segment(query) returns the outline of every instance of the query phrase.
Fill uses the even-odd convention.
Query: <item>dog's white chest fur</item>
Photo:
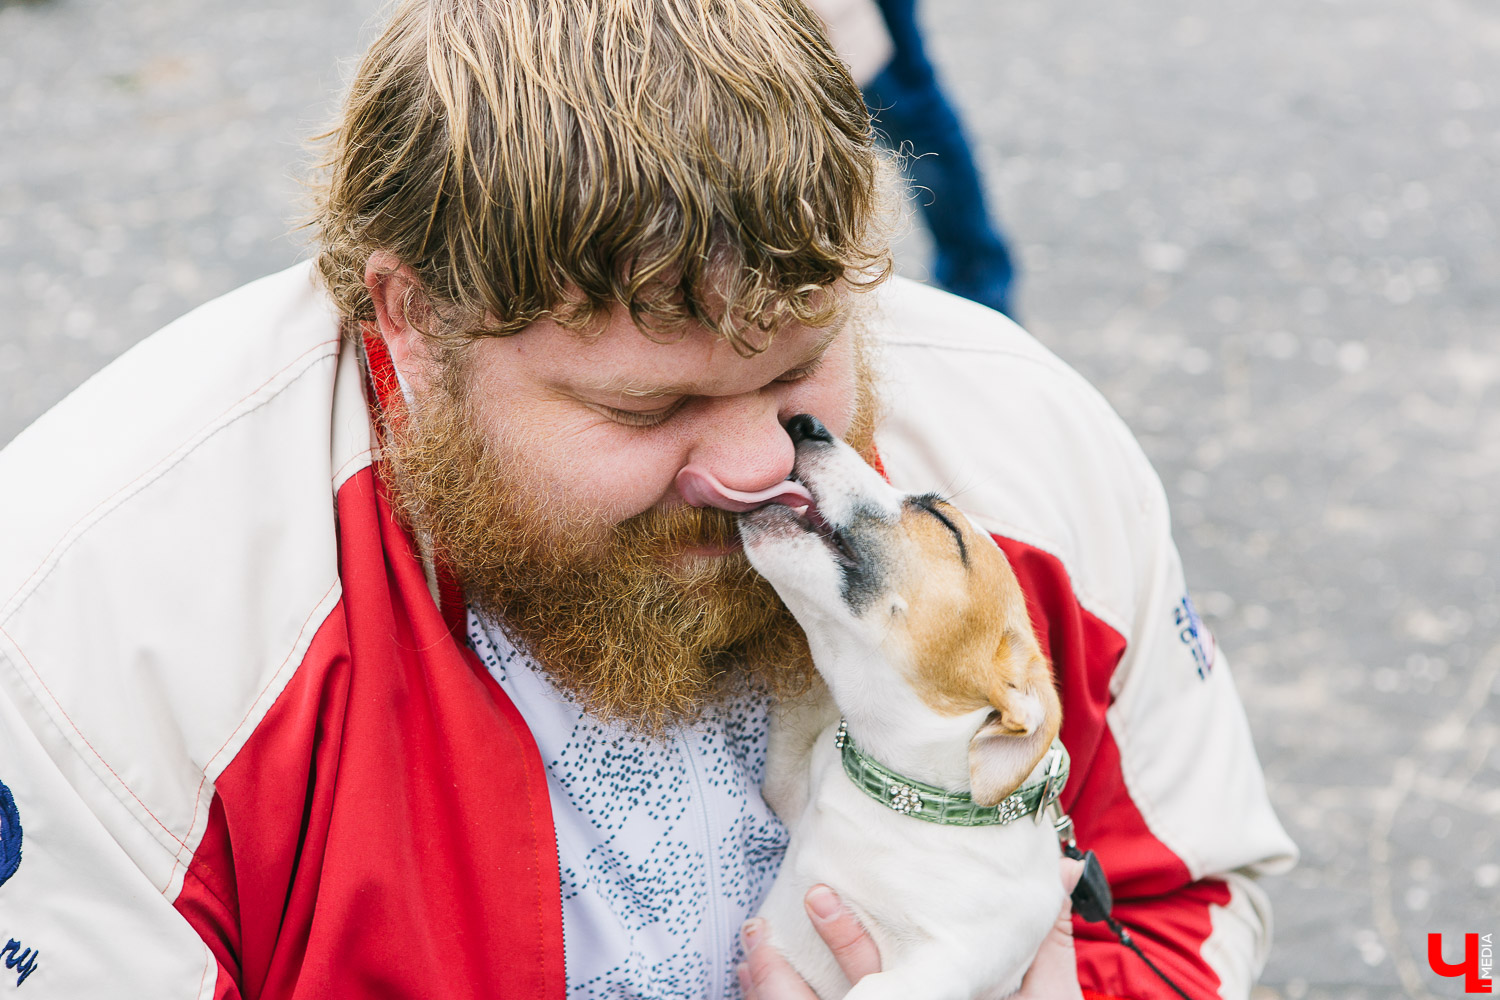
[[[840,997],[924,1000],[1002,997],[1014,992],[1064,901],[1058,874],[1059,847],[1050,823],[1035,824],[1030,816],[1003,826],[962,827],[937,825],[900,814],[858,789],[844,772],[834,741],[836,717],[807,749],[805,733],[788,732],[787,725],[773,726],[766,795],[791,830],[791,841],[782,869],[759,914],[769,921],[771,940],[824,1000]],[[808,919],[802,903],[807,890],[817,882],[831,885],[871,932],[886,971],[866,978],[853,991]]]

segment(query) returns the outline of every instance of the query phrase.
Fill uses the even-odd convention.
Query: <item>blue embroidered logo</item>
[[[1212,635],[1204,626],[1195,609],[1189,596],[1185,595],[1173,610],[1174,623],[1177,627],[1180,640],[1189,647],[1200,679],[1206,678],[1212,669],[1214,657],[1214,641]]]
[[[22,833],[18,810],[11,791],[4,783],[0,781],[0,885],[4,884],[18,869],[21,859]],[[16,986],[20,986],[35,969],[39,953],[28,947],[24,948],[21,941],[10,937],[0,949],[0,956],[7,970],[17,972]]]
[[[28,947],[22,950],[22,943],[18,940],[11,937],[0,951],[0,955],[7,969],[18,972],[16,986],[20,987],[28,976],[35,970],[39,952]]]
[[[4,884],[16,871],[21,861],[22,831],[18,812],[12,793],[4,783],[0,781],[0,885]]]

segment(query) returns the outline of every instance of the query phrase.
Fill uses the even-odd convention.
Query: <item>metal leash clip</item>
[[[1057,744],[1050,753],[1042,791],[1034,817],[1034,823],[1040,826],[1044,813],[1055,811],[1055,815],[1062,815],[1059,801],[1062,790],[1062,782],[1066,782],[1066,773],[1064,767],[1065,752]]]
[[[1054,829],[1058,836],[1065,856],[1083,862],[1084,870],[1071,895],[1074,912],[1089,922],[1104,922],[1110,918],[1112,907],[1112,893],[1101,864],[1093,851],[1081,851],[1076,844],[1073,821],[1061,808],[1060,803],[1054,802],[1050,808],[1053,818]]]

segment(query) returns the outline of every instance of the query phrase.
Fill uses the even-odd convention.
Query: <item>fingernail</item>
[[[816,918],[826,921],[836,916],[840,911],[840,904],[838,898],[831,889],[824,885],[817,885],[810,890],[806,898],[806,905]]]
[[[742,927],[742,941],[747,954],[755,949],[762,941],[764,936],[765,924],[763,920],[756,918],[745,923]]]

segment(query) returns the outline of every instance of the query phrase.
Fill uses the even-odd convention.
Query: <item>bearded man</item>
[[[888,275],[880,164],[859,92],[798,0],[406,0],[365,58],[329,143],[315,259],[206,305],[142,343],[17,437],[0,459],[0,933],[6,969],[34,997],[318,997],[807,996],[751,918],[779,865],[787,834],[760,796],[769,702],[806,688],[809,656],[798,628],[737,547],[732,513],[775,495],[793,466],[787,418],[812,413],[905,488],[949,490],[1010,556],[1061,689],[1074,774],[1062,801],[1113,877],[1117,913],[1153,960],[1194,996],[1245,996],[1265,957],[1269,914],[1253,876],[1287,864],[1294,852],[1271,811],[1228,670],[1188,601],[1160,487],[1123,425],[1079,378],[1002,316]],[[1075,953],[1065,914],[1026,985],[1028,995],[1158,997],[1163,989],[1140,961],[1080,922]],[[829,892],[813,891],[808,909],[853,978],[879,967],[869,941]]]

